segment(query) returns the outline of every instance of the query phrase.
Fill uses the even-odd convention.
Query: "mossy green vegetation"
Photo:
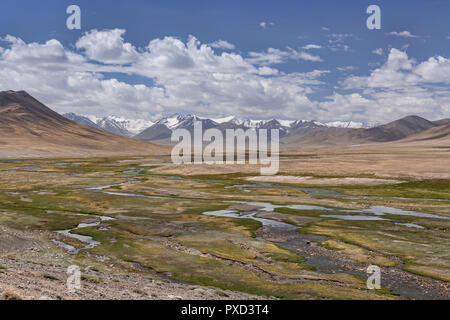
[[[429,179],[425,180],[421,180],[409,181],[397,184],[376,186],[339,186],[332,188],[335,190],[350,195],[360,195],[383,196],[430,199],[443,199],[450,200],[450,180],[446,179]]]
[[[286,299],[332,298],[337,299],[385,299],[398,298],[389,290],[369,291],[363,279],[345,273],[329,274],[321,273],[305,263],[304,257],[257,236],[262,226],[261,222],[246,218],[238,219],[203,215],[202,212],[228,209],[235,200],[260,201],[271,203],[315,204],[331,209],[352,206],[348,199],[313,197],[300,190],[281,189],[275,185],[268,188],[249,188],[251,192],[245,193],[231,186],[249,183],[239,179],[250,175],[239,173],[227,175],[199,175],[172,179],[152,171],[159,164],[149,165],[147,159],[132,159],[121,157],[88,159],[42,159],[0,164],[0,225],[22,231],[45,231],[47,250],[64,254],[64,250],[53,244],[51,240],[58,239],[76,248],[82,248],[86,243],[59,235],[55,231],[73,229],[79,224],[99,221],[101,215],[116,219],[101,222],[101,226],[85,227],[71,232],[91,237],[101,244],[89,250],[81,250],[77,255],[67,255],[67,262],[83,265],[92,265],[103,271],[114,269],[129,270],[136,263],[153,277],[164,277],[190,283]],[[401,261],[405,262],[404,269],[424,276],[448,281],[448,224],[434,219],[403,217],[388,217],[398,221],[422,224],[424,229],[413,229],[383,221],[343,221],[321,218],[329,210],[296,210],[285,208],[276,208],[275,213],[286,216],[284,221],[296,224],[293,218],[304,217],[314,221],[300,227],[300,232],[329,236],[329,240],[318,244],[343,253],[351,260],[363,263],[373,263],[382,266],[396,266]],[[448,182],[443,181],[437,186],[432,183],[406,182],[398,185],[367,188],[367,194],[387,194],[396,196],[419,194],[444,198],[448,196]],[[331,189],[346,193],[364,194],[364,188],[335,187]],[[111,194],[88,188],[112,185],[107,190]],[[362,208],[372,203],[367,199],[357,204]],[[139,195],[138,197],[118,195],[113,192]],[[99,261],[96,257],[108,257],[107,262]],[[135,174],[126,171],[145,168]],[[82,280],[95,283],[95,277]]]
[[[347,221],[331,219],[312,223],[302,228],[299,232],[328,236],[333,240],[323,243],[333,249],[343,249],[354,261],[376,261],[381,265],[390,265],[391,261],[390,256],[400,258],[405,264],[402,269],[418,274],[427,275],[440,280],[448,281],[449,268],[448,247],[450,240],[447,232],[438,232],[432,229],[416,229],[394,224],[386,221]],[[367,254],[367,250],[376,253],[370,258]]]

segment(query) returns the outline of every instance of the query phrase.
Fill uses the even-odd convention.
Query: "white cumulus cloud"
[[[315,103],[306,96],[323,84],[319,79],[325,73],[321,71],[306,73],[284,73],[270,67],[250,62],[239,54],[232,52],[215,53],[212,47],[191,36],[185,41],[172,37],[151,39],[146,47],[139,50],[122,40],[123,31],[106,30],[102,31],[91,30],[81,37],[75,50],[70,50],[54,39],[41,43],[27,43],[18,38],[10,36],[3,39],[6,45],[0,44],[0,90],[25,90],[60,113],[74,112],[99,116],[114,114],[120,116],[140,118],[152,118],[157,115],[186,111],[199,114],[211,113],[261,117],[273,116],[294,117],[305,116],[315,118]],[[130,84],[116,79],[113,75],[118,73],[128,76],[136,75],[150,79],[151,84]],[[94,39],[98,39],[99,47],[93,47]],[[291,56],[294,50],[287,50]]]
[[[380,56],[384,54],[384,50],[382,48],[378,48],[374,50],[373,49],[372,53],[377,55],[381,55]]]
[[[264,29],[268,28],[269,26],[273,26],[276,24],[272,22],[267,22],[263,21],[259,23],[259,26]]]
[[[415,59],[411,58],[403,51],[394,48],[390,51],[386,62],[367,76],[348,76],[341,84],[341,88],[347,90],[360,90],[366,100],[366,107],[359,110],[356,105],[350,110],[355,110],[365,118],[374,121],[387,121],[411,114],[418,114],[431,119],[448,117],[450,110],[450,93],[447,88],[450,83],[450,60],[440,56],[432,57],[425,61],[419,63]],[[338,108],[349,107],[354,102],[345,104],[344,98],[348,98],[348,95],[335,95],[327,105]]]
[[[302,47],[302,48],[306,50],[315,49],[321,49],[322,47],[323,46],[313,44],[309,44]]]
[[[115,29],[111,30],[102,30],[104,31],[92,30],[85,33],[76,43],[76,49],[83,49],[89,59],[109,64],[125,64],[134,62],[137,58],[138,54],[134,46],[130,43],[124,42],[123,36],[126,31],[122,29]]]
[[[388,35],[397,36],[397,37],[412,38],[417,38],[417,36],[412,34],[408,31],[404,31],[398,32],[395,31],[388,33]]]
[[[247,61],[253,64],[264,65],[264,66],[283,63],[289,60],[301,60],[315,62],[319,62],[323,61],[321,57],[316,55],[313,55],[303,51],[298,51],[287,46],[286,50],[282,50],[274,48],[269,48],[264,52],[249,52],[249,58],[247,58]]]
[[[235,49],[235,45],[227,41],[223,40],[218,40],[211,43],[210,44],[211,47],[218,49],[226,49],[233,50]]]
[[[84,34],[73,49],[66,48],[55,38],[41,43],[24,41],[14,36],[5,36],[0,43],[0,90],[25,90],[58,112],[72,112],[102,116],[114,114],[120,116],[148,119],[177,112],[189,112],[199,114],[226,114],[259,118],[272,117],[329,120],[381,121],[392,120],[403,115],[415,113],[433,118],[450,116],[450,62],[448,57],[437,56],[418,62],[399,49],[391,49],[385,62],[365,76],[349,75],[334,88],[335,92],[322,101],[311,98],[322,89],[331,86],[322,79],[330,70],[315,70],[308,72],[283,72],[272,67],[292,60],[301,60],[308,68],[316,62],[322,61],[321,57],[288,47],[281,49],[271,48],[262,52],[251,52],[244,56],[231,50],[215,52],[212,44],[204,44],[192,35],[185,39],[168,36],[149,40],[147,46],[138,49],[123,39],[124,31],[119,29],[98,31],[93,30]],[[116,74],[147,79],[143,84],[132,84],[117,79]],[[343,65],[338,71],[351,72],[355,67]],[[90,46],[95,43],[94,39],[98,39],[98,47]]]

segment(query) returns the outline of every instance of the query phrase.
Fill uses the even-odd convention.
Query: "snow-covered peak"
[[[128,119],[124,117],[116,116],[112,115],[101,118],[93,115],[78,116],[82,118],[74,121],[93,126],[97,125],[105,130],[118,134],[129,136],[136,135],[155,124],[161,124],[172,130],[180,128],[191,129],[195,121],[202,121],[204,129],[211,128],[223,123],[232,123],[238,126],[257,129],[262,128],[278,128],[286,133],[291,132],[297,132],[297,130],[313,130],[323,128],[363,128],[367,127],[364,123],[352,121],[339,121],[321,122],[313,120],[293,120],[279,119],[259,120],[234,116],[213,117],[209,118],[190,114],[182,114],[176,113],[170,116],[162,118],[156,122],[142,119]],[[75,119],[77,115],[69,114],[70,118]],[[86,124],[90,120],[94,124]],[[82,120],[83,116],[85,120]]]
[[[204,125],[208,128],[216,125],[220,123],[212,119],[207,118],[189,114],[185,115],[175,114],[169,117],[165,117],[156,122],[158,124],[163,124],[168,128],[172,130],[184,128],[189,129],[193,127],[195,121],[202,121]]]
[[[166,125],[169,129],[176,129],[179,125],[182,122],[188,117],[191,115],[186,115],[174,114],[171,116],[162,118],[155,123],[160,124]]]
[[[114,122],[118,124],[124,129],[125,129],[135,135],[141,132],[155,123],[153,122],[148,120],[140,119],[127,119],[123,117],[120,117],[112,115],[104,118]]]
[[[97,123],[91,120],[87,117],[85,116],[81,116],[74,113],[67,113],[63,115],[63,116],[67,118],[80,124],[92,127],[98,129],[102,129],[101,127],[96,124]]]
[[[273,121],[273,120],[279,121],[275,119],[265,120],[245,119],[235,117],[230,121],[238,125],[241,125],[248,128],[252,128],[257,129],[261,127],[269,122]]]
[[[328,122],[327,121],[326,126],[330,127],[339,128],[352,128],[356,129],[357,128],[361,128],[365,127],[364,123],[360,122],[348,121],[336,121],[332,122]]]
[[[96,123],[100,120],[103,119],[94,115],[80,115],[87,118],[91,121],[95,123]]]
[[[219,118],[215,118],[199,117],[199,118],[203,120],[207,120],[208,119],[213,121],[219,124],[220,124],[232,121],[234,118],[235,120],[235,116],[228,116],[226,117]]]
[[[76,115],[79,117],[86,118],[105,130],[115,133],[128,136],[131,135],[135,135],[141,132],[154,124],[152,121],[141,119],[128,119],[123,117],[112,115],[104,117],[98,117],[94,115]]]
[[[285,120],[277,119],[277,120],[282,126],[286,127],[290,127],[295,121],[296,120]]]

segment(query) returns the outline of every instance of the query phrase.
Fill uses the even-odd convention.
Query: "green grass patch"
[[[427,179],[429,180],[413,181],[398,184],[377,186],[342,186],[334,187],[333,189],[339,192],[350,195],[362,195],[385,196],[398,197],[413,198],[436,199],[441,199],[450,200],[450,179]]]

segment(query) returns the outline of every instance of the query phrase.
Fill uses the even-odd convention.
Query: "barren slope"
[[[383,142],[397,141],[410,136],[427,130],[436,127],[437,124],[417,116],[407,116],[407,117],[382,125],[367,129],[332,129],[317,131],[290,143],[286,143],[285,148],[291,150],[306,148],[326,147],[335,146],[345,146]]]
[[[0,158],[33,157],[66,156],[79,156],[149,154],[158,154],[167,153],[167,149],[148,143],[122,137],[100,130],[78,124],[61,116],[38,101],[24,91],[6,91],[0,93]]]

